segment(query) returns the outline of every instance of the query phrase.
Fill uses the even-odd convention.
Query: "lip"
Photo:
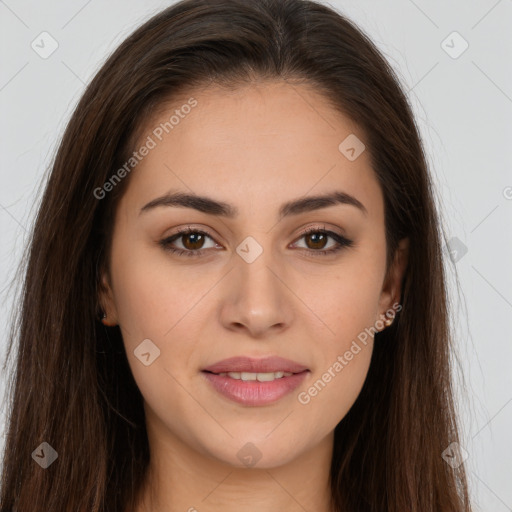
[[[255,359],[247,357],[233,357],[216,363],[202,370],[202,373],[211,386],[219,393],[225,397],[237,403],[249,406],[262,406],[273,403],[289,394],[301,384],[309,372],[308,368],[294,361],[278,357],[269,357],[261,359]],[[267,373],[281,371],[294,373],[290,376],[286,376],[266,382],[254,381],[244,381],[225,376],[218,375],[218,373],[238,372]]]
[[[232,378],[228,376],[222,376],[204,371],[202,373],[215,390],[225,397],[237,403],[249,406],[262,406],[273,403],[279,400],[290,393],[299,386],[309,372],[310,371],[306,370],[289,376],[280,378],[269,382],[249,381],[244,381]]]
[[[212,373],[243,372],[261,373],[282,371],[294,373],[299,373],[309,369],[307,367],[296,362],[283,358],[274,356],[258,359],[242,356],[225,359],[203,369],[203,371]]]

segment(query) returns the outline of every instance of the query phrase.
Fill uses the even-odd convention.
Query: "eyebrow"
[[[231,219],[237,216],[239,212],[237,208],[233,205],[207,197],[189,193],[177,192],[170,192],[162,196],[154,199],[141,208],[139,215],[143,213],[159,207],[174,207],[191,208],[210,215],[214,215]],[[368,215],[368,212],[364,205],[356,198],[342,191],[335,191],[328,194],[304,197],[284,203],[279,210],[279,220],[285,217],[313,211],[340,204],[353,206],[360,210],[364,215]]]

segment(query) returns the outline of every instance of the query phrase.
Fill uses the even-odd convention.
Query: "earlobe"
[[[107,313],[103,313],[103,315],[101,319],[100,319],[103,324],[103,325],[107,326],[112,327],[117,325],[117,321],[114,320],[107,315]]]

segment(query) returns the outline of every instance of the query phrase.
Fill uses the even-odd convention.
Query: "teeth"
[[[227,372],[219,373],[220,376],[228,376],[233,379],[245,381],[252,381],[267,382],[284,377],[288,377],[294,374],[290,372],[277,371],[277,372],[260,373],[244,372]]]

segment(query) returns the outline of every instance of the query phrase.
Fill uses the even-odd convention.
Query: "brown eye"
[[[183,245],[186,249],[191,250],[197,250],[201,249],[204,242],[205,238],[203,234],[199,232],[189,233],[180,235]]]
[[[316,228],[311,228],[303,232],[299,240],[304,242],[305,247],[301,247],[312,255],[319,256],[325,256],[334,254],[346,247],[353,247],[354,242],[339,234],[328,230]],[[335,241],[331,245],[327,246],[329,239]]]
[[[219,249],[214,240],[208,233],[195,229],[189,227],[159,242],[163,249],[179,256],[203,256],[208,248],[215,248]],[[354,242],[337,233],[323,229],[314,228],[303,232],[299,240],[304,242],[306,247],[300,247],[310,254],[316,256],[327,256],[335,253],[346,247],[352,247]],[[205,248],[205,243],[208,243],[208,238],[213,245]],[[334,242],[329,246],[329,239]]]
[[[177,255],[196,256],[201,256],[205,252],[207,248],[211,248],[216,245],[214,239],[207,233],[193,228],[181,229],[175,234],[159,242],[162,247],[166,250]],[[210,247],[204,247],[209,238],[210,242]]]
[[[325,246],[329,237],[323,232],[315,232],[310,234],[305,235],[305,240],[310,240],[311,242],[310,244],[306,243],[307,247],[314,250],[323,249]]]

